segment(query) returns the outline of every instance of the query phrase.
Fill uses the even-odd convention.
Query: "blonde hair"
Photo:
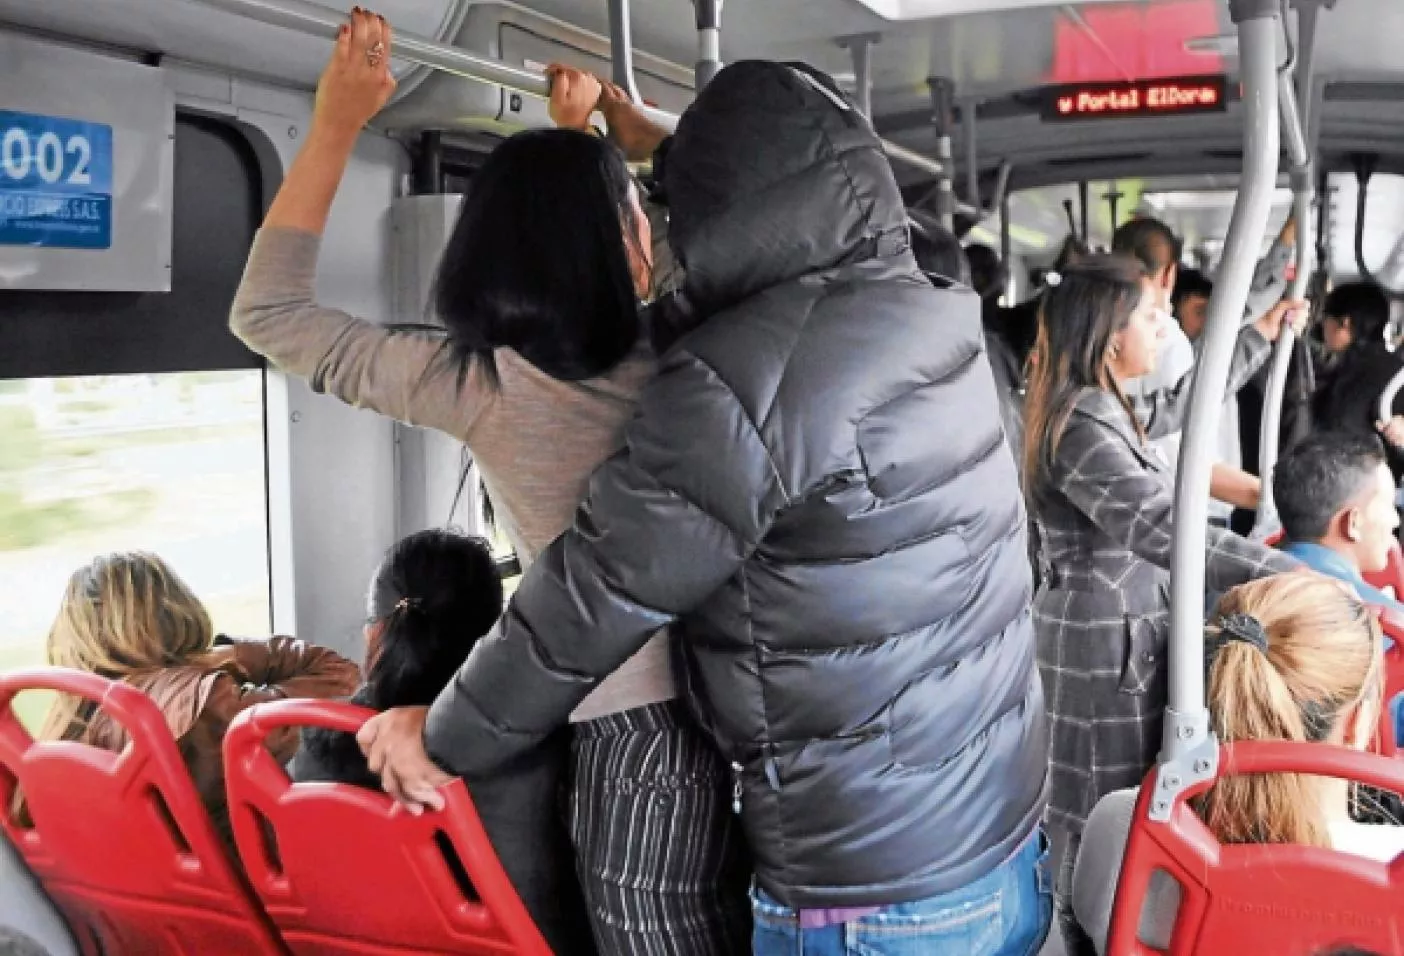
[[[212,622],[204,606],[183,581],[158,556],[140,551],[102,555],[71,575],[58,615],[47,638],[47,658],[50,665],[82,670],[115,680],[172,666],[195,663],[212,648],[214,636]],[[62,694],[50,709],[39,739],[75,738],[83,732],[82,701]]]
[[[1206,647],[1214,648],[1208,675],[1208,703],[1213,727],[1221,742],[1254,741],[1322,742],[1330,738],[1359,706],[1376,707],[1383,691],[1383,637],[1375,616],[1344,583],[1302,570],[1242,584],[1222,597],[1206,636]],[[1330,846],[1316,778],[1294,774],[1224,776],[1196,802],[1198,811],[1220,841],[1228,843],[1285,843]],[[1221,626],[1235,614],[1255,618],[1266,634],[1266,651],[1234,636]]]

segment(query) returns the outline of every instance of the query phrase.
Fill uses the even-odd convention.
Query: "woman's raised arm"
[[[389,69],[391,27],[382,18],[358,8],[338,35],[335,50],[319,82],[313,118],[304,145],[292,163],[257,236],[231,312],[230,328],[243,342],[285,372],[307,379],[314,389],[407,423],[435,428],[465,440],[475,420],[495,394],[473,362],[466,369],[443,335],[421,331],[396,331],[317,303],[315,291],[317,259],[330,208],[361,130],[384,105],[396,85]]]

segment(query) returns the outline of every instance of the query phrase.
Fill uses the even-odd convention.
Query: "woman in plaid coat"
[[[1063,853],[1057,887],[1060,921],[1067,936],[1066,904],[1081,827],[1096,801],[1109,791],[1138,785],[1152,765],[1160,743],[1167,687],[1166,663],[1173,514],[1173,473],[1146,440],[1180,430],[1188,407],[1190,375],[1168,391],[1150,393],[1132,406],[1121,385],[1152,371],[1167,317],[1157,307],[1157,296],[1135,261],[1118,257],[1098,257],[1069,269],[1045,295],[1028,396],[1024,463],[1030,508],[1041,544],[1042,583],[1033,603],[1039,662],[1050,720],[1049,828]],[[1210,528],[1206,561],[1207,587],[1220,592],[1245,581],[1296,567],[1294,559],[1220,529]],[[1236,346],[1227,388],[1236,392],[1263,363],[1290,307],[1285,303],[1242,331]]]

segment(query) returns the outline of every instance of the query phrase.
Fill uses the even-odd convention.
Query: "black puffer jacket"
[[[1022,506],[1013,458],[1002,438],[994,381],[982,347],[979,304],[973,293],[932,288],[909,255],[903,208],[892,172],[867,122],[791,67],[746,61],[722,71],[687,112],[659,165],[671,210],[670,239],[686,273],[684,289],[700,322],[666,355],[627,432],[627,450],[597,471],[576,524],[531,567],[498,629],[481,642],[431,711],[426,736],[431,753],[471,779],[481,777],[558,725],[596,683],[674,618],[692,703],[737,771],[744,823],[762,887],[789,906],[808,907],[909,902],[960,887],[1001,864],[1035,828],[1043,808],[1047,755],[1042,694],[1035,666]]]

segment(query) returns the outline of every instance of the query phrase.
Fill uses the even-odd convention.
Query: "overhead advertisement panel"
[[[1042,113],[1044,121],[1080,121],[1119,118],[1143,118],[1159,116],[1224,112],[1227,108],[1228,86],[1225,77],[1219,75],[1116,82],[1095,82],[1049,87],[1044,89]]]
[[[87,291],[170,291],[174,108],[163,70],[61,45],[0,33],[0,289]]]

